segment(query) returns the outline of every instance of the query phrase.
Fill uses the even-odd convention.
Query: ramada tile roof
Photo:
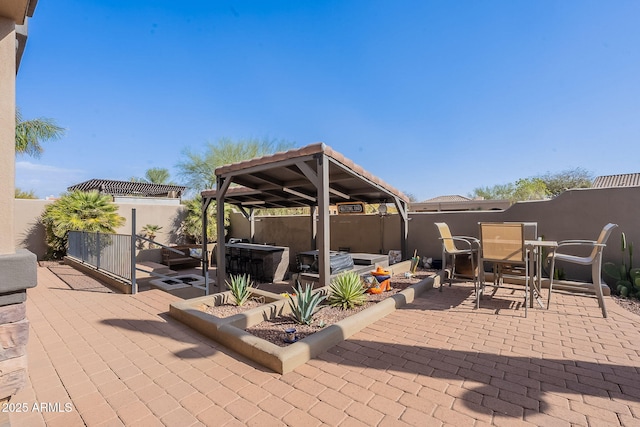
[[[218,167],[215,171],[216,175],[219,176],[240,171],[258,166],[261,166],[286,160],[317,155],[324,155],[330,157],[334,161],[341,164],[355,174],[382,188],[386,191],[395,195],[400,199],[409,203],[409,198],[402,192],[369,172],[362,167],[327,145],[323,143],[314,143],[304,147],[240,162]],[[211,194],[215,194],[215,190],[208,190]]]

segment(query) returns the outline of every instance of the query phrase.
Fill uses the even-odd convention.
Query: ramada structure
[[[224,203],[236,205],[250,221],[253,237],[254,223],[254,208],[271,208],[310,207],[310,221],[311,227],[310,246],[318,249],[319,279],[320,286],[328,286],[330,278],[330,236],[329,205],[343,203],[394,204],[401,217],[401,248],[404,260],[408,257],[407,239],[408,233],[408,197],[323,143],[316,143],[301,148],[216,168],[217,189],[203,191],[203,242],[207,242],[207,211],[212,201],[217,201],[217,260],[225,260]],[[217,283],[224,283],[226,275],[224,262],[219,262],[217,266]],[[205,278],[208,261],[204,260]],[[203,245],[203,254],[207,252]]]

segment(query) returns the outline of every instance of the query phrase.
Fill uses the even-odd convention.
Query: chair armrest
[[[474,250],[473,246],[475,243],[477,249],[479,250],[480,246],[480,240],[477,238],[470,236],[453,236],[454,239],[461,239],[461,241],[465,241],[469,245],[470,249]]]
[[[450,238],[446,238],[440,237],[439,239],[445,241],[443,240],[447,240],[451,239],[455,242],[460,242],[464,243],[468,245],[469,249],[474,249],[472,244],[476,244],[479,248],[479,241],[477,238],[465,236],[453,236]]]
[[[475,243],[479,243],[479,239],[475,237],[469,236],[460,235],[458,236],[452,236],[455,238],[460,238],[465,239],[471,241]]]
[[[563,247],[574,246],[579,246],[596,247],[600,250],[606,246],[606,244],[597,243],[597,241],[587,240],[567,240],[558,242],[558,246],[552,251],[548,254],[547,258],[551,258],[557,255],[555,254],[562,255],[564,253],[558,250]]]
[[[565,246],[588,246],[593,247],[595,246],[600,247],[604,247],[607,245],[605,244],[597,243],[597,241],[585,240],[567,240],[563,241],[559,241],[557,248],[559,248]]]

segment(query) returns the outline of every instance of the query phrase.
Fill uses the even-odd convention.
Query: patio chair
[[[479,290],[477,298],[477,307],[479,307],[480,298],[484,291],[485,284],[484,263],[488,262],[493,264],[493,285],[494,289],[492,295],[494,295],[500,287],[504,287],[504,276],[511,278],[524,278],[525,285],[524,290],[525,294],[524,303],[526,318],[529,301],[529,268],[525,245],[527,223],[508,222],[510,223],[479,223],[480,235],[480,257]],[[510,288],[514,290],[523,288]]]
[[[548,255],[551,260],[550,271],[549,294],[547,303],[547,307],[549,307],[554,278],[555,265],[556,261],[560,261],[582,265],[591,265],[591,282],[562,281],[563,287],[569,290],[573,290],[585,292],[594,293],[597,299],[602,312],[603,317],[607,318],[607,313],[603,296],[602,287],[603,282],[601,277],[602,257],[602,253],[608,239],[614,228],[619,226],[616,224],[610,223],[605,225],[596,241],[586,240],[567,240],[558,242],[557,249]],[[578,256],[559,252],[560,249],[568,247],[583,247],[592,248],[589,256]]]
[[[479,241],[477,238],[468,236],[453,236],[447,223],[435,223],[440,235],[439,239],[442,241],[442,268],[446,270],[446,264],[447,256],[451,257],[451,270],[449,276],[449,286],[451,286],[456,270],[455,265],[457,256],[468,256],[471,261],[472,278],[474,282],[476,293],[477,294],[479,290],[479,284],[477,278],[477,259],[479,251]],[[439,289],[442,292],[442,283]]]

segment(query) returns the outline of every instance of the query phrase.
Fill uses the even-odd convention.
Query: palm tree
[[[158,225],[150,224],[146,224],[142,229],[142,231],[149,240],[154,241],[157,235],[157,234],[163,227]],[[148,246],[150,250],[154,244],[152,242],[148,242]]]
[[[182,223],[182,234],[197,244],[202,244],[202,197],[199,195],[192,199],[184,201],[186,209],[185,217]],[[208,217],[207,237],[214,240],[217,236],[216,209],[214,202],[207,211]],[[225,209],[225,230],[230,226],[230,210]]]
[[[170,174],[167,168],[151,168],[146,171],[145,175],[146,179],[149,183],[158,184],[172,184],[169,180]]]
[[[15,190],[15,196],[13,196],[17,199],[37,199],[37,196],[36,196],[34,191],[32,190],[27,191],[21,190],[22,189],[16,187]]]
[[[26,154],[35,157],[39,157],[43,151],[41,144],[42,141],[53,140],[61,138],[65,134],[65,129],[57,125],[53,119],[47,118],[40,118],[23,121],[20,110],[16,107],[15,149],[17,154]]]
[[[170,174],[168,169],[164,168],[149,168],[145,173],[145,177],[143,178],[134,177],[130,178],[130,181],[135,182],[157,184],[171,185],[175,185],[170,179]]]
[[[55,258],[61,257],[66,253],[67,237],[69,230],[108,233],[114,233],[116,228],[124,224],[125,219],[118,214],[118,207],[113,202],[110,195],[102,195],[96,191],[89,192],[75,191],[64,195],[53,203],[45,207],[41,220],[45,227],[47,244],[49,248],[49,255]]]

